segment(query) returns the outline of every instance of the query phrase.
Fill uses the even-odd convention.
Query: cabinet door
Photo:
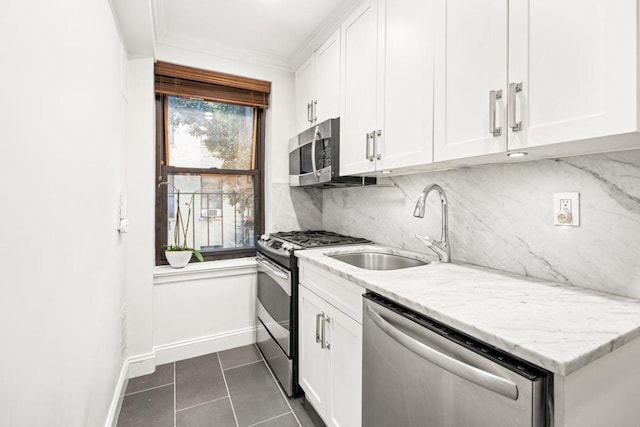
[[[330,360],[329,381],[331,391],[330,396],[330,414],[328,418],[328,425],[335,427],[360,427],[362,414],[362,325],[331,306],[329,325],[330,334],[327,339],[330,346],[328,352]]]
[[[383,133],[376,141],[376,153],[381,155],[376,169],[388,169],[432,163],[433,135],[434,42],[436,13],[436,0],[380,0],[384,10],[385,69]]]
[[[312,56],[300,66],[295,75],[296,103],[296,129],[298,133],[303,131],[311,126],[310,120],[311,114],[308,105],[311,102],[315,99],[314,62],[314,57]]]
[[[500,152],[506,149],[506,114],[505,106],[507,94],[507,0],[434,0],[437,7],[435,21],[437,25],[434,113],[434,160],[438,161],[475,156]],[[496,136],[490,131],[490,108],[496,108],[496,127],[502,127],[501,134]],[[490,94],[491,90],[502,90],[502,97],[490,106]]]
[[[340,31],[338,30],[315,52],[315,67],[316,97],[317,101],[315,115],[316,123],[332,118],[337,118],[340,114],[339,110],[340,88]]]
[[[316,343],[316,331],[323,326],[317,316],[326,312],[327,303],[303,286],[299,286],[299,383],[305,392],[306,398],[314,407],[319,414],[325,414],[327,405],[326,401],[329,390],[327,381],[329,361],[327,351],[321,347],[320,343]]]
[[[523,131],[509,133],[509,150],[637,131],[637,109],[637,0],[575,0],[553,1],[511,0],[509,6],[509,82],[523,82],[523,90],[517,96],[516,109],[516,121],[523,121]]]
[[[342,71],[341,104],[340,167],[341,176],[368,172],[375,170],[375,162],[367,158],[367,134],[376,129],[377,82],[379,70],[377,62],[378,58],[378,13],[376,0],[365,0],[343,23],[341,27],[341,67]]]

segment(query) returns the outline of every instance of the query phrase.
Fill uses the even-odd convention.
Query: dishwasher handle
[[[392,325],[371,307],[367,307],[370,318],[383,332],[403,346],[422,358],[457,376],[510,399],[514,400],[518,400],[518,390],[517,385],[508,380],[465,363],[438,351],[411,337]]]

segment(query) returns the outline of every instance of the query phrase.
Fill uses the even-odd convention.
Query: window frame
[[[215,175],[250,175],[254,177],[254,246],[250,248],[234,248],[222,249],[211,252],[202,252],[205,261],[209,261],[256,256],[255,244],[259,236],[264,233],[265,225],[265,145],[266,111],[264,107],[254,106],[256,116],[255,169],[249,170],[243,170],[211,168],[198,168],[169,166],[164,163],[166,156],[167,144],[166,139],[168,128],[168,106],[167,97],[171,95],[156,93],[155,103],[156,115],[156,172],[154,181],[156,185],[155,222],[155,265],[168,265],[162,246],[167,243],[168,211],[167,202],[168,190],[166,185],[158,186],[161,182],[167,182],[169,173],[200,176],[204,174]],[[213,84],[211,90],[216,90]],[[225,102],[231,104],[234,102]]]

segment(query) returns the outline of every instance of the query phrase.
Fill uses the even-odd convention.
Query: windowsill
[[[256,263],[254,257],[249,257],[215,261],[195,262],[189,263],[186,267],[179,269],[166,265],[154,267],[154,285],[159,285],[222,277],[250,274],[256,273]]]

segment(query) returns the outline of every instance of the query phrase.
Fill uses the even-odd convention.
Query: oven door
[[[258,270],[257,297],[257,316],[260,321],[269,334],[281,348],[287,356],[291,356],[290,339],[291,305],[292,301],[291,294],[291,272],[275,264],[259,253],[256,258]]]
[[[256,330],[256,343],[261,353],[288,396],[293,396],[296,386],[294,360],[292,354],[295,350],[292,346],[292,329],[294,319],[291,318],[292,308],[292,272],[277,265],[264,256],[258,253],[256,258],[258,270],[257,301],[256,308],[257,313]]]

